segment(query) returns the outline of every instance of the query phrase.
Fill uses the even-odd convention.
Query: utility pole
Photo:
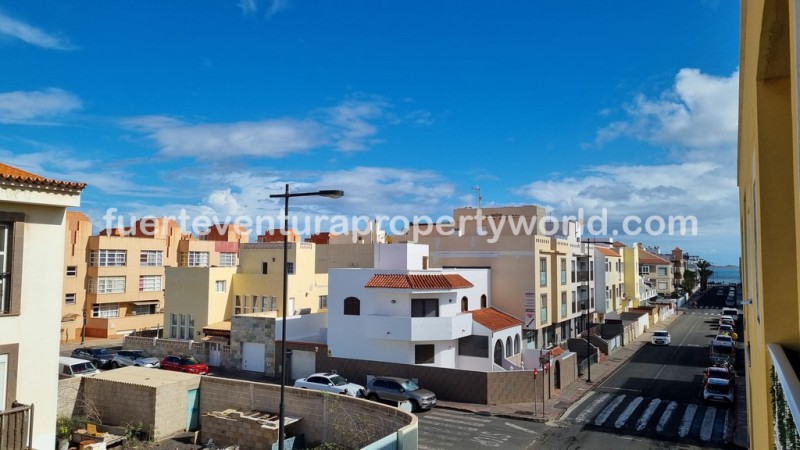
[[[476,186],[472,188],[472,190],[477,192],[478,198],[478,209],[481,209],[482,201],[483,198],[481,194],[481,190],[479,186]]]

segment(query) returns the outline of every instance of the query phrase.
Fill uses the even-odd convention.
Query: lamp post
[[[282,330],[281,375],[280,392],[279,415],[278,446],[278,450],[284,450],[285,408],[284,402],[285,394],[285,387],[287,379],[286,362],[286,330],[287,326],[286,319],[287,300],[288,290],[288,250],[289,198],[293,197],[314,196],[319,196],[331,198],[340,198],[345,194],[340,190],[322,190],[314,192],[294,193],[289,194],[289,184],[285,184],[285,194],[270,194],[270,198],[284,198],[284,227],[283,250],[283,287],[282,310]]]
[[[587,383],[591,383],[591,348],[589,324],[590,293],[589,279],[590,277],[590,264],[588,240],[586,240],[586,249],[585,253],[586,257],[586,291],[587,295],[586,304],[586,317],[585,328],[587,336],[586,338],[587,342]]]

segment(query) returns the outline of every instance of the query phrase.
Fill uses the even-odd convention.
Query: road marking
[[[460,434],[458,438],[455,437],[443,436],[437,433],[433,433],[424,431],[420,431],[418,435],[428,437],[431,439],[441,440],[452,441],[460,442],[463,437]],[[442,445],[450,447],[455,446],[454,442],[437,442],[437,445]],[[438,447],[427,447],[432,449]],[[421,445],[417,448],[423,448]]]
[[[594,409],[602,403],[611,395],[607,393],[604,393],[597,398],[585,409],[576,417],[575,421],[581,423],[588,422],[588,417]]]
[[[473,427],[454,425],[447,423],[434,423],[433,425],[437,427],[451,428],[466,431],[478,431],[478,428],[473,428]],[[444,422],[452,422],[449,420],[445,420],[447,421],[441,421]],[[439,421],[434,421],[437,422]]]
[[[642,431],[646,426],[655,411],[660,404],[661,400],[659,399],[652,399],[647,408],[639,419],[636,426],[636,431]]]
[[[702,441],[710,441],[713,430],[714,420],[716,413],[716,408],[712,406],[707,408],[701,427],[700,433],[700,437]]]
[[[596,426],[601,426],[608,418],[612,413],[622,402],[625,398],[624,394],[616,397],[597,417],[594,422]]]
[[[430,417],[433,419],[441,418],[445,418],[449,419],[454,417],[458,417],[458,424],[464,421],[479,422],[479,424],[473,424],[476,425],[483,424],[492,422],[492,419],[485,419],[474,417],[467,415],[462,416],[462,415],[447,414],[447,413],[437,411],[426,414],[426,417]]]
[[[658,373],[653,377],[651,381],[648,385],[647,388],[642,391],[644,393],[648,392],[652,386],[666,367],[671,359],[676,353],[684,344],[686,340],[691,334],[695,327],[697,326],[698,322],[696,321],[692,326],[689,331],[675,349],[666,361],[662,366]]]
[[[615,428],[621,428],[643,400],[641,396],[634,399],[626,408],[620,415],[615,422]]]
[[[689,431],[695,415],[697,408],[697,404],[688,404],[683,416],[679,429],[678,435],[682,438],[686,436]]]
[[[728,425],[729,425],[730,410],[726,410],[723,428],[722,439],[723,442],[727,442]]]
[[[528,429],[518,425],[510,423],[511,422],[505,422],[505,425],[531,434],[538,434],[536,431]]]
[[[671,401],[667,406],[660,419],[656,428],[656,431],[660,433],[663,431],[672,414],[678,405],[676,401]]]

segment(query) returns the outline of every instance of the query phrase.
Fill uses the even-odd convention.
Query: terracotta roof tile
[[[509,315],[490,307],[477,310],[471,311],[473,320],[494,332],[497,332],[509,328],[522,325],[523,322]]]
[[[375,274],[367,283],[364,287],[371,288],[384,288],[433,290],[444,289],[456,289],[473,287],[473,284],[458,274]]]
[[[63,181],[42,177],[8,165],[0,163],[0,180],[3,180],[15,182],[21,182],[46,186],[53,187],[61,187],[77,189],[81,189],[85,188],[86,184],[77,182]]]
[[[619,253],[609,248],[600,246],[596,246],[595,248],[603,254],[607,256],[616,257],[620,257]]]
[[[613,243],[612,241],[612,246],[618,248],[625,247],[627,246],[623,243],[618,241],[614,241]]]
[[[666,260],[644,250],[640,250],[639,255],[639,263],[649,265],[671,265],[670,261]]]

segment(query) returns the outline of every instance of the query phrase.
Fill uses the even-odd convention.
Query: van
[[[90,361],[69,357],[62,357],[59,358],[59,377],[60,379],[84,376],[92,376],[100,372],[94,364]]]
[[[738,320],[738,311],[736,308],[724,307],[722,310],[721,315],[724,316],[729,316],[735,320]]]

